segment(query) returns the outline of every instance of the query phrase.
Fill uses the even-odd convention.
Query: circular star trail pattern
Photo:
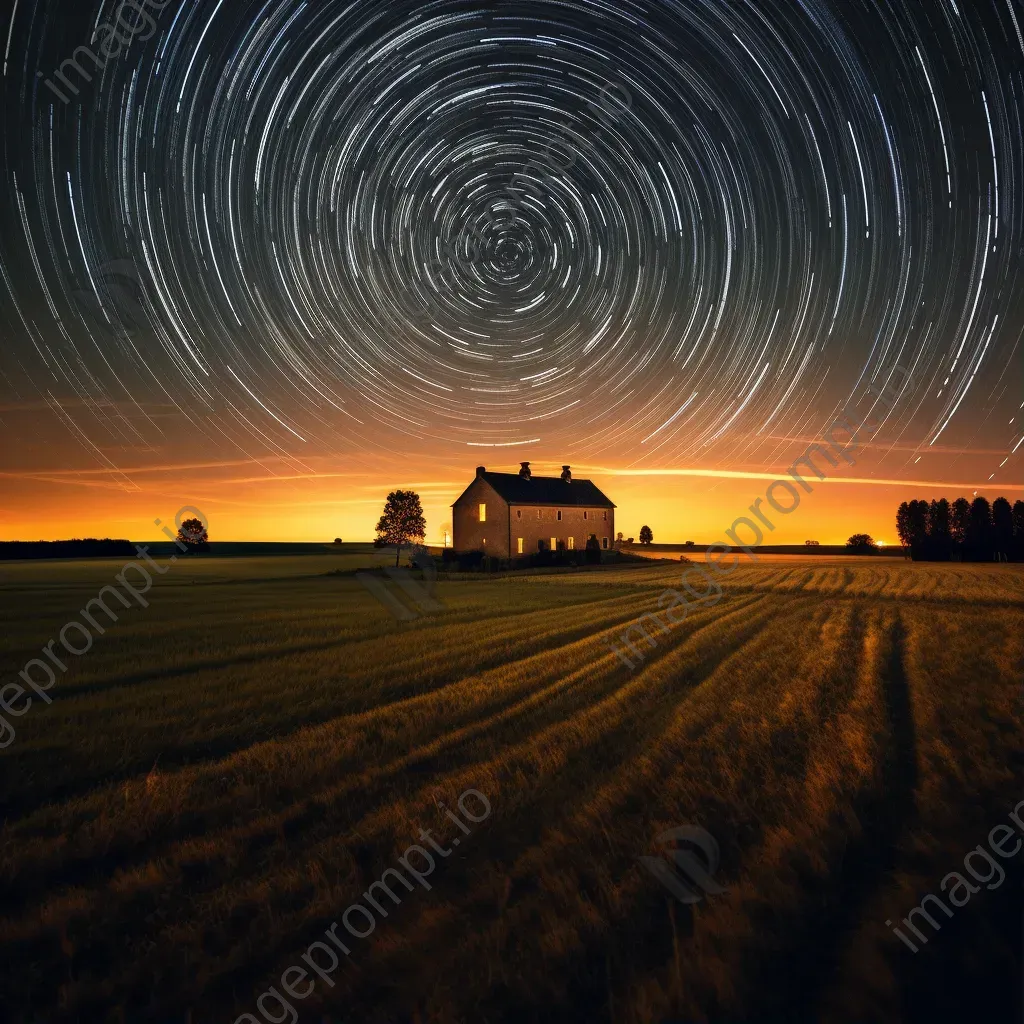
[[[6,27],[7,211],[2,242],[4,307],[18,367],[44,395],[75,394],[97,404],[172,402],[203,427],[253,451],[375,450],[400,444],[545,446],[584,458],[619,455],[656,465],[768,455],[789,437],[819,429],[861,385],[911,370],[883,432],[921,450],[985,438],[1008,449],[1019,443],[1022,216],[1023,15],[1017,0],[933,4],[637,2],[462,3],[171,2],[67,105],[44,82],[117,8],[109,1],[69,17],[66,5],[21,2]],[[153,421],[123,416],[126,439],[158,429]],[[82,414],[68,427],[89,436],[112,427]]]

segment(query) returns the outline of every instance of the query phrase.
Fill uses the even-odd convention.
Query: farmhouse
[[[456,551],[480,550],[497,557],[508,558],[544,550],[583,550],[590,536],[596,537],[602,549],[611,549],[614,535],[614,504],[589,480],[573,480],[569,465],[563,466],[560,477],[533,477],[529,462],[523,462],[518,474],[488,472],[484,466],[477,467],[475,478],[453,505],[453,545]]]

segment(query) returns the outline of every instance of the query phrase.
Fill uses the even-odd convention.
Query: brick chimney
[[[521,468],[519,472],[519,476],[525,479],[529,480],[531,477],[530,462],[526,461],[521,462]]]
[[[483,466],[478,466],[476,469],[476,477],[480,477],[486,472],[486,468]]]
[[[565,482],[571,482],[571,471],[569,465],[563,465],[562,467],[561,480]]]

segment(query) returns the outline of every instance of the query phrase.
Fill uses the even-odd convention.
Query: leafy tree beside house
[[[396,568],[399,564],[401,548],[415,540],[421,540],[425,537],[426,525],[419,495],[412,491],[396,490],[388,494],[383,512],[376,526],[377,537],[375,542],[377,546],[396,546]]]
[[[177,542],[185,546],[184,553],[189,554],[202,553],[209,550],[209,541],[208,532],[203,522],[197,518],[191,518],[183,521],[180,526],[177,537]]]
[[[639,535],[639,540],[641,544],[650,545],[653,541],[653,533],[650,527],[646,525],[641,527]]]

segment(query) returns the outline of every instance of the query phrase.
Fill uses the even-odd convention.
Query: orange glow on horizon
[[[370,541],[387,493],[398,487],[416,490],[421,495],[428,528],[427,543],[441,545],[451,521],[450,505],[473,478],[477,458],[431,460],[394,456],[373,468],[323,456],[303,459],[303,468],[284,458],[178,461],[162,459],[148,465],[110,469],[38,469],[1,473],[7,486],[0,514],[0,540],[47,540],[86,536],[161,539],[156,517],[169,524],[178,508],[192,504],[208,518],[211,540],[328,542],[338,536],[351,541]],[[616,504],[616,530],[637,538],[641,525],[651,526],[657,543],[720,542],[738,516],[751,517],[750,504],[760,497],[760,509],[775,529],[764,528],[764,544],[843,543],[854,531],[892,538],[897,505],[912,498],[972,496],[974,490],[992,499],[1002,493],[1012,501],[1024,496],[1024,484],[978,484],[974,474],[964,483],[871,476],[868,456],[851,466],[841,464],[823,481],[808,477],[813,488],[787,516],[773,511],[764,499],[770,482],[786,477],[783,462],[776,470],[699,468],[648,469],[631,466],[573,465],[574,478],[591,478]],[[557,476],[564,458],[532,462],[535,474]],[[487,468],[514,473],[519,467],[498,455]],[[977,455],[971,464],[985,468]]]

